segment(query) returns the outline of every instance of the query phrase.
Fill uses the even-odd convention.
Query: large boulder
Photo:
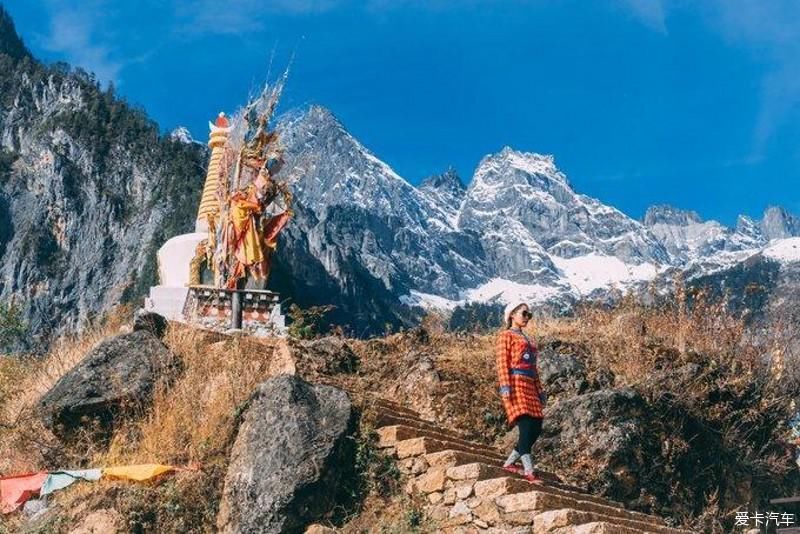
[[[349,495],[348,482],[352,480],[355,458],[355,450],[352,434],[355,429],[355,417],[350,399],[343,390],[328,385],[313,385],[294,375],[281,374],[266,381],[258,387],[251,398],[232,449],[217,520],[218,531],[229,533],[283,533],[302,532],[306,526],[329,514],[337,504],[345,503]]]
[[[549,396],[564,394],[572,396],[582,393],[588,388],[587,374],[584,364],[576,357],[562,347],[559,342],[544,344],[539,351],[537,366],[542,384]]]
[[[61,377],[49,391],[39,400],[38,411],[45,426],[62,440],[69,440],[77,431],[93,421],[98,424],[91,429],[100,433],[94,436],[101,439],[109,436],[115,419],[130,410],[141,408],[150,402],[157,382],[161,379],[169,379],[180,363],[162,342],[149,331],[141,330],[106,339],[96,346],[71,370]]]
[[[647,402],[639,393],[629,388],[617,389],[605,389],[563,400],[548,408],[541,437],[534,446],[534,456],[546,456],[548,464],[564,472],[580,473],[583,478],[574,482],[588,485],[590,489],[619,500],[633,500],[637,498],[642,481],[653,461],[660,453],[660,447],[649,423]]]

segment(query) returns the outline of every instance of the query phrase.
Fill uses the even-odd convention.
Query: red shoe
[[[506,466],[502,466],[502,470],[503,469],[511,473],[518,474],[522,474],[522,469],[512,464],[513,465]]]
[[[523,473],[522,476],[531,483],[542,484],[544,483],[544,480],[540,478],[534,473]]]

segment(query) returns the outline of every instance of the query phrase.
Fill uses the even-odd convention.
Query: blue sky
[[[44,61],[64,60],[96,72],[101,81],[113,80],[119,93],[144,109],[166,130],[185,124],[197,139],[207,139],[207,121],[220,110],[234,111],[267,76],[271,56],[273,76],[295,55],[281,109],[316,103],[329,107],[358,139],[412,183],[453,165],[467,183],[481,157],[508,145],[520,150],[552,154],[578,191],[596,197],[637,218],[653,203],[669,203],[733,225],[739,213],[759,217],[766,206],[778,204],[800,214],[800,24],[800,2],[727,0],[607,0],[603,1],[409,0],[232,0],[211,2],[13,0],[5,3],[28,47]]]

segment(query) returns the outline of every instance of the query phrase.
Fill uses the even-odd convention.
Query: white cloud
[[[266,27],[266,17],[270,15],[302,15],[323,13],[342,5],[345,0],[229,0],[223,3],[216,0],[201,0],[190,3],[176,3],[176,16],[180,25],[179,32],[186,34],[240,34],[264,31]]]
[[[743,47],[755,60],[764,64],[765,72],[760,81],[759,108],[758,115],[754,120],[751,153],[747,159],[754,162],[762,158],[769,142],[783,125],[793,118],[800,109],[800,23],[800,2],[793,0],[710,0],[700,3],[677,0],[619,0],[621,5],[645,26],[661,33],[666,33],[666,20],[669,10],[690,9],[700,16],[705,17],[709,26],[730,44]]]
[[[667,34],[666,17],[664,5],[661,0],[621,0],[622,5],[636,18],[644,25],[653,30],[663,34]]]
[[[111,46],[97,42],[95,33],[98,22],[98,14],[103,12],[103,5],[95,2],[88,4],[84,3],[79,7],[68,6],[62,3],[51,3],[51,10],[49,28],[49,33],[40,37],[41,45],[48,51],[63,54],[65,61],[95,73],[99,81],[106,83],[110,82],[119,83],[119,74],[125,62],[114,57],[114,52]]]

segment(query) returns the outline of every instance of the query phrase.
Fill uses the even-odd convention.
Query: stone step
[[[581,489],[567,484],[560,483],[556,475],[547,472],[537,471],[538,475],[545,480],[545,484],[535,486],[523,478],[511,475],[500,467],[480,461],[469,463],[462,463],[473,456],[464,453],[448,454],[452,451],[444,451],[425,456],[430,466],[449,466],[445,471],[447,478],[455,482],[470,481],[475,483],[479,489],[477,494],[489,494],[493,488],[510,493],[522,491],[528,491],[534,488],[550,493],[579,500],[585,500],[604,506],[615,508],[624,509],[624,504],[588,493]],[[661,518],[637,512],[629,512],[633,514],[640,514],[641,518],[652,518],[647,521],[656,524],[661,524]]]
[[[498,450],[490,446],[464,440],[457,436],[444,432],[437,431],[405,425],[390,425],[376,429],[379,437],[378,447],[384,448],[395,446],[397,441],[419,437],[427,437],[461,444],[472,448],[478,450],[484,451],[493,456],[499,454]]]
[[[477,462],[464,464],[450,467],[447,472],[448,478],[455,481],[464,480],[469,480],[473,482],[484,480],[502,478],[518,478],[523,481],[521,475],[515,475],[503,469],[501,463],[497,462],[488,463],[484,461]],[[537,470],[537,475],[551,485],[563,486],[567,490],[582,492],[581,488],[576,488],[561,483],[559,478],[555,474],[540,470]]]
[[[460,431],[445,427],[434,421],[424,419],[420,413],[393,402],[372,397],[368,400],[376,407],[379,414],[385,414],[390,417],[395,418],[400,418],[404,421],[395,424],[404,424],[404,422],[419,422],[424,424],[431,425],[440,432],[454,435],[461,439],[465,439],[465,433]]]
[[[510,474],[499,466],[492,465],[481,462],[474,462],[454,466],[446,468],[446,475],[448,479],[455,481],[464,481],[468,480],[474,482],[489,479],[506,477]]]
[[[453,467],[476,463],[483,464],[489,469],[496,469],[500,471],[491,471],[506,477],[510,475],[507,471],[502,470],[501,466],[504,461],[497,458],[484,455],[479,453],[467,452],[459,450],[445,450],[437,452],[426,454],[425,458],[429,466],[434,467],[442,466],[447,467]],[[563,483],[556,474],[538,469],[536,471],[537,475],[545,480],[548,484],[557,485],[565,489],[577,492],[584,492],[581,488],[574,487]]]
[[[548,531],[546,532],[553,534],[642,534],[640,530],[606,522],[593,522],[574,526],[570,526]]]
[[[389,409],[380,409],[377,414],[378,426],[388,426],[396,424],[402,424],[413,427],[425,427],[443,433],[448,433],[457,436],[461,439],[465,439],[463,433],[450,429],[444,427],[435,421],[430,421],[417,416],[410,415],[404,412],[400,412]],[[379,423],[385,419],[392,422],[386,423]]]
[[[434,422],[423,420],[419,413],[387,399],[371,398],[378,409],[377,422],[380,448],[394,447],[394,453],[401,459],[423,456],[428,466],[427,471],[416,478],[414,484],[417,490],[439,498],[447,480],[472,484],[474,499],[495,501],[511,524],[530,525],[534,512],[540,512],[540,523],[549,521],[550,527],[535,532],[554,531],[581,534],[612,532],[646,532],[665,534],[687,532],[665,526],[661,518],[625,509],[622,504],[586,493],[583,489],[562,483],[557,475],[537,470],[537,474],[545,480],[545,484],[535,485],[520,477],[511,476],[501,468],[506,455],[491,446],[470,441],[455,431],[443,428]]]
[[[442,430],[440,426],[433,422],[412,418],[392,412],[387,412],[383,411],[376,414],[375,426],[379,428],[379,427],[395,425],[404,425],[414,427],[427,429],[439,432]]]
[[[407,413],[395,411],[390,409],[386,409],[377,411],[375,422],[376,427],[390,426],[395,425],[403,425],[415,428],[422,428],[452,436],[461,440],[495,450],[497,449],[489,444],[476,442],[469,439],[465,433],[449,428],[444,427],[434,421],[423,419],[419,416],[414,416]]]
[[[421,418],[421,414],[414,410],[392,401],[378,397],[372,397],[372,402],[374,406],[390,410],[391,411],[403,414],[413,418]]]
[[[544,534],[568,527],[594,523],[607,523],[650,534],[681,534],[691,532],[685,530],[672,528],[636,520],[613,517],[598,513],[565,508],[565,509],[550,510],[534,516],[533,527],[534,534]]]
[[[454,481],[469,480],[475,482],[494,479],[512,479],[526,482],[528,490],[532,487],[530,482],[507,472],[497,465],[478,462],[449,467],[446,473],[449,479]],[[537,470],[537,475],[546,482],[542,487],[546,487],[550,491],[570,496],[577,495],[601,504],[610,506],[623,507],[620,503],[590,494],[581,489],[561,482],[555,474],[544,471]],[[519,484],[524,488],[524,484]]]
[[[471,463],[480,462],[490,465],[496,465],[494,457],[487,457],[486,455],[475,453],[470,453],[459,450],[450,449],[426,454],[425,458],[430,466],[436,466],[453,467]]]
[[[449,450],[459,451],[478,455],[490,461],[504,461],[504,458],[498,453],[491,453],[481,449],[477,449],[471,446],[446,440],[441,440],[423,436],[399,441],[395,445],[396,455],[400,459]]]
[[[497,495],[495,502],[503,512],[534,512],[539,513],[556,509],[569,508],[581,511],[596,512],[614,518],[620,518],[641,521],[652,525],[663,526],[663,520],[657,517],[621,508],[598,503],[584,498],[584,494],[564,495],[561,490],[543,485],[539,485],[535,490],[530,490],[531,484],[524,480],[518,479],[510,479],[506,484],[505,488],[486,485],[481,488],[474,488],[477,496],[480,490],[485,496]],[[526,489],[522,482],[529,484]],[[500,492],[505,489],[505,493]]]

